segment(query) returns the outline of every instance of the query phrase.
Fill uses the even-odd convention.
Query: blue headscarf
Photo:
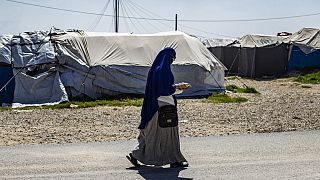
[[[140,129],[144,129],[146,125],[152,118],[158,109],[158,100],[157,100],[159,96],[167,96],[171,95],[175,92],[175,88],[173,86],[174,82],[174,78],[173,74],[171,70],[171,65],[176,54],[175,50],[171,48],[165,48],[159,52],[154,61],[148,74],[147,82],[145,90],[144,99],[141,114],[141,122],[138,128]]]

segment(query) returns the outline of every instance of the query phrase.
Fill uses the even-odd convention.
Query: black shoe
[[[171,163],[170,166],[170,168],[175,168],[188,167],[189,163],[188,165],[188,162],[174,162],[176,163]]]
[[[130,164],[134,165],[136,167],[140,167],[140,165],[137,160],[137,159],[132,156],[132,153],[128,153],[130,154],[125,157],[132,163]]]

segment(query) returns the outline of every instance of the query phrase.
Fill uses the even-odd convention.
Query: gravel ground
[[[249,101],[244,103],[234,103],[212,104],[204,102],[205,99],[178,99],[178,108],[180,120],[180,135],[185,137],[192,136],[224,135],[237,134],[264,133],[273,132],[292,131],[313,130],[320,129],[320,85],[303,85],[284,79],[256,81],[256,80],[241,79],[242,83],[238,80],[227,80],[225,85],[232,84],[242,85],[243,82],[248,86],[253,87],[261,93],[260,95],[236,93],[228,93],[232,96],[248,97]],[[138,130],[139,118],[141,107],[113,107],[104,106],[84,109],[67,109],[49,110],[45,109],[0,111],[0,146],[6,146],[24,144],[66,143],[123,140],[132,139],[137,138]]]

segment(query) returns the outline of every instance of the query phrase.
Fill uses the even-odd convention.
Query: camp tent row
[[[282,39],[278,37],[274,36],[256,35],[246,35],[241,38],[236,40],[229,44],[222,46],[216,46],[214,47],[210,46],[205,42],[208,48],[228,69],[227,75],[237,75],[245,77],[250,77],[252,78],[266,76],[278,76],[284,74],[286,71],[286,66],[288,59],[288,52],[289,48],[286,44],[282,43]],[[214,39],[211,39],[206,42],[215,41]]]
[[[303,28],[303,29],[290,36],[283,37],[279,36],[253,35],[246,35],[238,39],[205,39],[203,42],[208,49],[228,68],[227,74],[230,74],[253,78],[266,76],[277,77],[285,74],[293,70],[297,70],[305,68],[320,68],[320,55],[319,50],[320,38],[319,29],[309,28]]]
[[[180,96],[189,96],[208,95],[217,91],[223,91],[225,66],[214,56],[206,48],[198,39],[178,31],[150,34],[109,33],[87,32],[75,30],[69,31],[53,30],[49,32],[37,31],[11,36],[0,36],[0,72],[1,76],[0,87],[0,101],[1,105],[10,104],[17,106],[22,105],[53,104],[80,98],[87,98],[98,99],[106,97],[127,94],[143,95],[148,71],[155,57],[160,50],[166,47],[176,48],[177,58],[172,67],[176,82],[188,82],[193,86]]]

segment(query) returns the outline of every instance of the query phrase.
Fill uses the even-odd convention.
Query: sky
[[[178,18],[178,30],[197,36],[204,38],[224,38],[241,37],[248,34],[256,34],[275,35],[279,32],[296,32],[304,27],[320,28],[320,0],[207,0],[119,0],[120,8],[120,17],[119,32],[148,33],[152,33],[168,31],[173,31],[176,26],[174,20],[176,13]],[[0,0],[0,35],[9,34],[16,34],[27,31],[41,30],[48,31],[53,27],[61,29],[78,29],[87,31],[108,32],[114,32],[113,3],[114,0]]]

